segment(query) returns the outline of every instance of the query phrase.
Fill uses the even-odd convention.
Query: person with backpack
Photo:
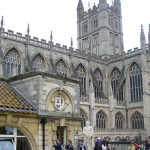
[[[55,149],[56,150],[62,150],[62,146],[60,142],[61,141],[57,139],[57,140],[53,142],[53,146]]]
[[[74,148],[72,144],[72,141],[68,140],[68,143],[65,147],[66,150],[73,150]]]
[[[100,138],[97,138],[97,141],[95,142],[95,146],[94,150],[102,150],[102,142]]]

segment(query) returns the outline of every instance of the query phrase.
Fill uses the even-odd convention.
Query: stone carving
[[[57,111],[61,111],[65,110],[65,109],[67,106],[69,102],[68,98],[66,101],[63,96],[64,95],[58,94],[54,97],[52,97],[52,103],[54,103],[55,108]]]
[[[87,150],[90,150],[94,148],[92,148],[93,146],[93,138],[92,138],[94,134],[94,130],[92,126],[90,126],[90,122],[88,121],[86,121],[86,125],[83,129],[84,139]]]

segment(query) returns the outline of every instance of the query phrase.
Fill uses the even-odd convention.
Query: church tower
[[[77,9],[77,29],[78,29],[77,33],[78,47],[80,50],[91,54],[91,55],[104,56],[119,54],[120,54],[124,51],[123,48],[123,38],[122,25],[121,4],[120,0],[114,0],[112,7],[108,5],[106,0],[99,0],[99,4],[97,6],[94,4],[93,8],[85,12],[84,9],[83,5],[81,0],[79,0],[78,6]]]

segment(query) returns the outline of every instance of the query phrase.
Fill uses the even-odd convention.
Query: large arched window
[[[138,65],[135,63],[134,62],[131,66],[130,71],[130,90],[131,98],[131,102],[135,102],[142,101],[143,99],[143,87],[142,76],[142,72],[139,66],[140,65]]]
[[[117,89],[118,81],[120,77],[120,73],[118,69],[115,68],[112,72],[111,75],[111,83],[113,92],[115,95],[115,93]],[[123,83],[119,89],[117,96],[117,100],[119,101],[123,101],[124,99],[124,91],[123,93],[124,90],[123,85],[124,87]]]
[[[67,69],[66,65],[62,59],[60,60],[56,63],[56,68],[58,73],[63,74],[67,74]]]
[[[27,137],[26,136],[26,135],[16,128],[11,128],[13,127],[4,126],[6,127],[0,127],[0,150],[7,150],[5,149],[12,150],[33,150],[31,145]]]
[[[115,117],[115,125],[117,129],[122,129],[123,127],[123,116],[118,112]]]
[[[106,119],[105,114],[101,111],[99,111],[96,115],[96,126],[97,128],[102,129],[106,128]]]
[[[135,129],[144,129],[144,119],[143,115],[138,112],[137,112],[132,116],[131,121],[132,119],[132,128]]]
[[[102,89],[102,82],[103,78],[102,80],[102,75],[99,69],[96,69],[94,73],[94,75],[97,81],[100,88]],[[95,98],[100,98],[100,90],[99,92],[98,88],[94,87],[95,94]]]
[[[80,82],[80,87],[81,85],[80,92],[80,96],[81,96],[85,95],[86,91],[86,75],[84,67],[80,64],[79,66],[78,64],[78,67],[76,69]]]
[[[33,59],[32,62],[32,66],[34,70],[44,70],[45,66],[44,58],[43,58],[41,54],[37,54]]]
[[[6,55],[5,56],[6,70],[9,78],[10,77],[15,75],[19,75],[21,72],[21,60],[18,53],[16,49],[11,49],[13,50],[8,51]]]

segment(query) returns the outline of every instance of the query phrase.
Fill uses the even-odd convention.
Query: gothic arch
[[[17,51],[21,59],[24,60],[23,56],[21,52],[18,47],[14,46],[15,47],[11,47],[4,51],[4,57],[10,50],[15,49]]]
[[[101,111],[105,114],[106,118],[108,118],[108,115],[106,110],[102,109],[98,109],[96,112],[96,114]]]
[[[57,58],[54,62],[55,66],[56,65],[58,61],[62,60],[65,64],[67,68],[67,71],[69,67],[69,63],[62,57]]]
[[[102,72],[100,68],[98,67],[94,69],[93,72],[94,74],[96,71],[100,72],[101,76],[102,76],[102,80],[104,80],[104,77]]]
[[[104,129],[108,127],[108,119],[105,113],[101,110],[100,111],[96,113],[96,127],[100,129]]]
[[[83,68],[87,76],[87,69],[83,63],[81,62],[79,63],[76,65],[75,64],[75,69],[77,69],[77,67],[81,65]]]
[[[40,55],[43,59],[45,64],[44,68],[45,66],[44,70],[47,70],[48,68],[48,63],[45,57],[41,52],[38,52],[34,54],[31,58],[31,66],[32,64],[33,60],[36,56]]]
[[[128,136],[126,136],[125,138],[129,143],[131,140],[132,139]]]
[[[84,108],[80,107],[80,111],[84,112],[84,113],[86,116],[87,122],[89,120],[89,116],[87,112]]]
[[[96,67],[93,71],[94,73],[96,70],[100,70],[99,71],[101,74],[103,78],[104,81],[104,72],[100,67]]]
[[[88,121],[88,117],[86,112],[81,108],[80,109],[80,114],[82,118],[81,124],[81,128],[84,128],[82,127],[86,126],[86,121]]]
[[[50,90],[48,94],[47,94],[45,106],[45,110],[48,110],[48,104],[50,100],[51,95],[55,92],[57,91],[61,91],[65,93],[69,98],[71,102],[72,106],[72,113],[76,112],[75,111],[75,104],[72,96],[68,90],[64,88],[62,89],[64,90],[60,90],[60,88],[55,88],[51,90]]]
[[[119,113],[121,114],[124,120],[125,120],[126,116],[125,113],[124,113],[120,110],[119,109],[116,113],[116,114]]]
[[[119,73],[121,73],[121,70],[117,67],[112,67],[114,68],[110,70],[112,71],[109,72],[109,76],[111,79],[112,74],[115,69],[118,70]]]
[[[15,47],[12,47],[8,49],[4,52],[4,61],[6,64],[6,73],[7,71],[9,77],[9,75],[12,76],[16,75],[21,74],[23,73],[24,65],[24,61],[22,53]],[[6,55],[12,52],[10,51],[14,51],[13,53],[13,55]],[[6,59],[7,56],[10,58],[10,57],[14,59],[12,59],[11,58],[11,62],[9,61],[10,59]],[[14,55],[15,52],[18,56],[19,58],[18,60],[17,58],[16,55]],[[17,60],[18,61],[12,61],[12,60],[16,59],[15,60],[17,59]],[[13,71],[10,71],[11,70]]]
[[[121,140],[121,138],[122,137],[118,136],[115,138],[115,142],[116,140],[117,142]]]
[[[129,74],[131,66],[135,63],[136,64],[140,67],[141,71],[142,69],[141,63],[137,60],[133,60],[133,61],[129,63],[127,70],[128,75]]]
[[[135,111],[131,117],[130,120],[130,127],[133,129],[144,129],[144,117],[139,111]]]
[[[110,68],[109,74],[108,72],[109,78],[111,78],[112,73],[116,68],[121,74],[121,69],[116,66],[114,66],[111,70]]]
[[[65,64],[66,68],[66,74],[68,74],[68,69],[69,71],[68,67],[69,68],[68,64],[63,58],[59,58],[55,61],[54,65],[55,63],[55,67],[59,61],[61,61]]]
[[[135,62],[133,62],[130,66],[128,72],[130,83],[129,90],[130,88],[130,101],[132,102],[136,102],[143,101],[143,85],[142,74],[142,70],[140,66],[140,65]]]
[[[135,111],[129,114],[129,118],[131,119],[134,114],[137,113],[143,114],[144,113],[140,110],[138,110],[136,109]]]
[[[115,127],[118,129],[123,129],[125,126],[125,119],[121,112],[119,110],[115,115]]]

